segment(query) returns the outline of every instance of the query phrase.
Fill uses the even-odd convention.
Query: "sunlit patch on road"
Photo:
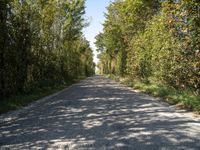
[[[189,113],[177,110],[175,108],[161,103],[152,97],[141,93],[137,93],[124,86],[120,88],[120,85],[106,78],[99,76],[94,77],[90,78],[51,98],[37,103],[31,107],[19,112],[18,116],[13,114],[16,118],[13,120],[8,120],[0,125],[0,141],[1,149],[68,149],[72,150],[77,149],[86,150],[107,149],[111,150],[122,149],[131,149],[154,150],[158,149],[163,150],[169,150],[173,149],[180,150],[198,150],[200,146],[200,118],[195,118]]]

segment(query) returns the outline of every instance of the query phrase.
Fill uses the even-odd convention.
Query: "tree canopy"
[[[82,31],[86,24],[83,16],[85,12],[85,1],[83,0],[30,0],[1,0],[0,3],[0,75],[0,96],[2,97],[28,91],[36,87],[59,84],[71,80],[75,79],[80,76],[88,76],[94,74],[93,54],[88,42],[84,37]]]
[[[193,89],[197,93],[199,93],[200,85],[200,0],[120,0],[116,0],[107,8],[106,19],[103,32],[96,36],[96,46],[100,52],[99,57],[100,59],[99,68],[102,74],[113,74],[122,76],[127,75],[133,78],[141,79],[141,81],[148,82],[151,80],[155,80],[160,83],[172,86],[178,89],[187,88]]]

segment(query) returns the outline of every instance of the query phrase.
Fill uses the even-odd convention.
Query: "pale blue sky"
[[[100,32],[101,32],[103,28],[102,23],[103,23],[105,19],[104,14],[105,11],[106,13],[106,8],[109,4],[111,0],[86,0],[86,19],[88,19],[90,23],[90,25],[86,28],[83,31],[85,36],[90,43],[91,46],[94,51],[95,57],[94,55],[94,59],[95,63],[97,63],[96,52],[96,48],[94,44],[95,40],[95,36]]]

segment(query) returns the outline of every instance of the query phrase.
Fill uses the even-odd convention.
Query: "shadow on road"
[[[158,149],[163,150],[171,149],[190,150],[200,149],[200,122],[178,111],[171,107],[161,104],[151,97],[141,93],[134,92],[129,89],[101,76],[95,76],[84,81],[72,87],[66,92],[62,93],[34,106],[34,109],[32,109],[20,114],[18,118],[13,122],[7,122],[3,125],[0,126],[0,148],[21,149],[59,149],[84,149],[88,150],[93,149],[108,149],[112,150],[123,149],[154,150]]]

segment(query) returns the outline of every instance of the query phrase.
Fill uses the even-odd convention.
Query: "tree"
[[[180,89],[191,89],[197,93],[199,92],[200,86],[200,54],[199,50],[200,42],[199,38],[200,32],[199,28],[200,16],[200,2],[197,0],[167,0],[163,1],[155,0],[117,0],[119,1],[112,2],[108,8],[108,12],[106,15],[106,19],[103,32],[96,37],[96,45],[99,51],[101,52],[99,56],[100,60],[100,66],[102,73],[110,73],[120,75],[127,75],[139,79],[144,82],[157,82]]]
[[[0,91],[1,97],[6,97],[8,96],[31,91],[34,88],[40,88],[46,86],[52,86],[73,80],[81,76],[88,76],[94,74],[94,65],[92,55],[93,57],[92,51],[87,41],[83,37],[82,30],[85,26],[85,22],[83,16],[85,12],[85,0],[59,0],[61,1],[53,0],[38,0],[34,1],[30,0],[25,1],[11,0],[13,1],[3,0],[0,6],[0,27],[1,32],[0,41],[1,46],[0,57],[1,57],[0,64],[1,73]]]

